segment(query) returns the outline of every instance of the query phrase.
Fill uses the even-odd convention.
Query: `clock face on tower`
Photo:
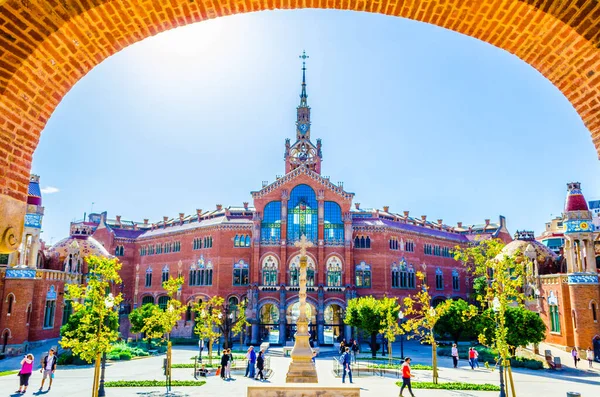
[[[309,125],[304,123],[303,124],[299,124],[298,128],[301,133],[304,134],[308,131]]]

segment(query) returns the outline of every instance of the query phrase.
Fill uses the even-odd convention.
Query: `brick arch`
[[[158,2],[154,0],[122,1],[98,0],[84,2],[68,0],[46,0],[42,1],[0,1],[0,141],[4,143],[0,149],[0,252],[10,252],[16,250],[20,242],[31,161],[42,130],[55,108],[72,86],[95,66],[111,55],[142,39],[176,27],[221,16],[271,9],[325,8],[371,12],[407,18],[432,24],[477,38],[514,54],[538,70],[562,92],[572,104],[591,133],[596,148],[600,151],[600,71],[600,3],[595,0],[564,1],[560,0],[422,0],[418,1],[378,0],[260,0],[235,2],[228,0],[174,0]]]

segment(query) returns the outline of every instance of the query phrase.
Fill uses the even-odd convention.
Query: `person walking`
[[[347,373],[349,378],[349,382],[352,383],[351,359],[350,355],[350,351],[349,347],[346,347],[344,353],[343,353],[340,361],[341,361],[343,368],[342,383],[345,383],[346,372]]]
[[[33,371],[34,357],[32,354],[28,354],[20,361],[21,368],[19,372],[19,376],[20,382],[18,391],[14,392],[17,393],[23,394],[25,393],[29,383],[29,379]]]
[[[316,350],[313,350],[312,352],[312,356],[311,360],[314,367],[316,364],[316,358],[317,354]]]
[[[340,346],[339,351],[341,355],[343,355],[345,351],[345,342],[343,339],[340,344]]]
[[[403,397],[403,392],[405,387],[408,387],[409,392],[412,397],[415,397],[413,392],[412,391],[411,382],[411,378],[415,376],[411,373],[410,365],[411,361],[411,357],[407,357],[404,362],[402,366],[402,379],[403,383],[400,389],[399,397]]]
[[[458,349],[456,343],[453,343],[451,350],[451,354],[453,361],[453,367],[457,369],[459,356],[458,353]]]
[[[358,361],[357,360],[357,354],[359,353],[360,349],[359,344],[358,346],[357,340],[353,340],[351,346],[354,362]]]
[[[591,348],[592,347],[588,347],[588,348],[586,351],[586,359],[587,359],[589,364],[589,368],[593,368],[594,352]]]
[[[221,358],[221,368],[220,375],[223,380],[227,379],[226,378],[226,369],[229,359],[229,355],[227,354],[227,350],[224,350],[222,355]]]
[[[54,349],[50,349],[47,355],[43,358],[42,362],[42,366],[39,372],[43,373],[42,382],[38,392],[41,392],[43,388],[45,380],[48,376],[49,380],[49,383],[47,391],[49,391],[51,388],[57,363],[57,357],[55,354]]]
[[[479,368],[478,357],[479,356],[478,351],[474,348],[473,347],[474,357],[474,365],[478,368]]]
[[[577,347],[573,347],[572,351],[571,352],[572,358],[573,356],[574,364],[575,368],[577,368],[577,366],[579,359],[579,354],[577,349],[575,348]]]
[[[260,351],[257,358],[256,365],[256,366],[258,369],[257,380],[258,378],[262,381],[264,380],[264,376],[263,372],[264,366],[264,360],[263,351]]]
[[[476,354],[474,349],[475,348],[471,347],[469,349],[468,355],[469,353],[469,364],[472,369],[473,371],[475,367],[475,358]]]

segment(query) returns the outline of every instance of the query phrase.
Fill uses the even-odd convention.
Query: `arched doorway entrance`
[[[324,328],[323,343],[326,345],[332,345],[336,342],[342,341],[345,337],[344,333],[343,312],[342,307],[338,304],[334,304],[327,305],[324,311]]]
[[[264,342],[268,342],[271,344],[279,344],[279,309],[277,305],[273,303],[267,303],[261,306],[259,320],[260,321],[259,328],[259,341]]]
[[[290,305],[289,305],[286,311],[286,341],[293,341],[296,330],[296,323],[298,319],[300,313],[299,309],[300,303],[296,302]],[[308,319],[309,323],[310,341],[312,342],[317,340],[316,314],[317,312],[315,306],[308,302],[306,304],[306,315]]]
[[[10,336],[10,331],[7,329],[5,329],[2,335],[2,353],[6,353],[6,348],[8,344],[8,340]]]

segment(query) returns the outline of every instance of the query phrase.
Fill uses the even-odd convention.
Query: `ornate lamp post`
[[[219,335],[219,338],[217,339],[218,355],[218,356],[222,355],[220,354],[221,350],[221,345],[220,340],[221,342],[222,335]],[[223,316],[221,312],[219,312],[218,315],[219,320],[221,320]]]
[[[504,365],[503,359],[501,356],[500,358],[499,372],[500,374],[500,392],[499,397],[506,397],[504,379],[504,368],[503,363]],[[499,300],[496,296],[493,300],[492,304],[492,308],[496,315],[497,317],[499,310],[500,312],[500,302]]]
[[[307,281],[307,261],[306,248],[310,247],[314,244],[307,240],[306,236],[302,235],[300,241],[296,242],[295,246],[300,248],[299,291],[299,316],[296,323],[295,344],[291,354],[292,360],[286,378],[286,383],[318,383],[318,379],[315,366],[312,365],[312,351],[309,340],[310,335],[306,313]]]
[[[106,359],[106,352],[104,352],[102,358],[100,379],[98,393],[98,397],[105,397],[104,380],[105,375]],[[105,300],[104,304],[107,309],[112,310],[114,306],[114,298],[111,292]]]
[[[404,333],[403,333],[400,335],[401,337],[400,341],[401,345],[401,358],[404,359],[403,340],[404,342]],[[401,310],[400,312],[399,310],[398,317],[400,324],[401,327],[404,320],[404,314]]]

